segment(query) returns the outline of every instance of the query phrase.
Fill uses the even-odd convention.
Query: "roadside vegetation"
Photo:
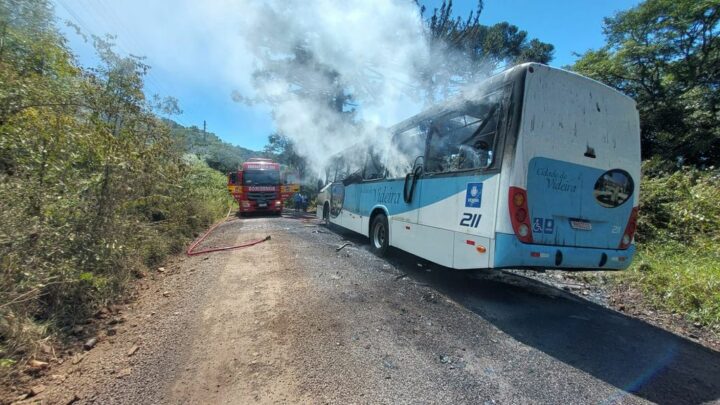
[[[720,172],[712,169],[705,170],[685,168],[672,173],[644,177],[642,184],[640,213],[637,238],[639,253],[630,271],[621,276],[622,281],[633,284],[642,291],[652,305],[668,311],[685,315],[689,321],[716,328],[720,327],[720,205],[717,201],[720,190]]]
[[[636,238],[639,254],[630,271],[618,275],[623,283],[629,283],[641,290],[651,305],[686,316],[690,321],[720,329],[720,189],[720,175],[717,169],[720,162],[720,51],[720,3],[716,0],[648,0],[633,8],[605,19],[606,47],[585,52],[572,68],[580,73],[603,82],[631,96],[637,101],[641,119],[643,164],[639,226]]]
[[[192,154],[203,160],[212,168],[217,170],[222,173],[226,173],[238,169],[243,162],[252,157],[263,157],[266,153],[254,151],[222,141],[218,136],[209,131],[205,131],[195,126],[186,127],[178,124],[170,119],[164,119],[163,122],[169,126],[171,137],[176,140],[181,148],[188,153]]]
[[[119,297],[130,279],[141,276],[148,268],[158,265],[168,254],[179,252],[194,235],[227,211],[229,202],[225,176],[187,152],[158,114],[169,114],[178,109],[173,99],[145,98],[142,80],[148,68],[139,57],[122,57],[113,52],[112,38],[92,38],[101,64],[93,68],[80,67],[55,27],[52,10],[46,1],[0,0],[0,213],[0,373],[16,362],[31,360],[46,337],[60,335]]]

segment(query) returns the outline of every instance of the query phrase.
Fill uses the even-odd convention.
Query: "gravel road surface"
[[[373,256],[364,238],[319,224],[316,220],[287,215],[280,218],[237,218],[223,224],[201,247],[222,246],[271,235],[270,241],[248,248],[192,257],[176,257],[164,266],[164,271],[140,281],[136,300],[115,310],[113,325],[99,327],[97,345],[87,352],[80,349],[40,381],[46,388],[30,400],[48,403],[147,404],[343,403],[498,403],[502,404],[639,403],[695,404],[720,401],[720,353],[552,286],[510,274],[451,271],[396,251],[387,260]]]

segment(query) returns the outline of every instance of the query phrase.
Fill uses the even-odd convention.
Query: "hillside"
[[[211,132],[205,132],[201,129],[195,126],[186,127],[174,121],[167,119],[162,120],[169,126],[171,137],[178,140],[180,148],[184,152],[193,154],[204,160],[212,168],[224,173],[234,170],[243,162],[249,158],[254,157],[262,156],[262,152],[256,151],[230,144],[221,140],[218,136]]]

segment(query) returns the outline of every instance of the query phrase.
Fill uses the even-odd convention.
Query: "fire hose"
[[[225,219],[217,223],[211,227],[199,238],[194,241],[187,250],[186,253],[189,256],[194,256],[214,252],[231,250],[253,246],[271,239],[271,236],[269,235],[262,239],[250,240],[234,246],[216,247],[198,251],[193,250],[204,240],[220,225],[226,222],[232,210],[229,210]]]

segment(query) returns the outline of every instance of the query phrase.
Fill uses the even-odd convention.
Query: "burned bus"
[[[367,236],[373,251],[383,255],[391,245],[438,264],[457,269],[495,268],[592,269],[618,270],[628,268],[635,251],[633,242],[637,218],[641,159],[639,117],[634,100],[601,83],[574,73],[531,62],[517,66],[485,80],[471,96],[432,108],[392,127],[390,133],[389,152],[371,148],[358,165],[333,171],[318,199],[318,215],[332,223]],[[335,164],[347,166],[358,160],[338,159]]]

